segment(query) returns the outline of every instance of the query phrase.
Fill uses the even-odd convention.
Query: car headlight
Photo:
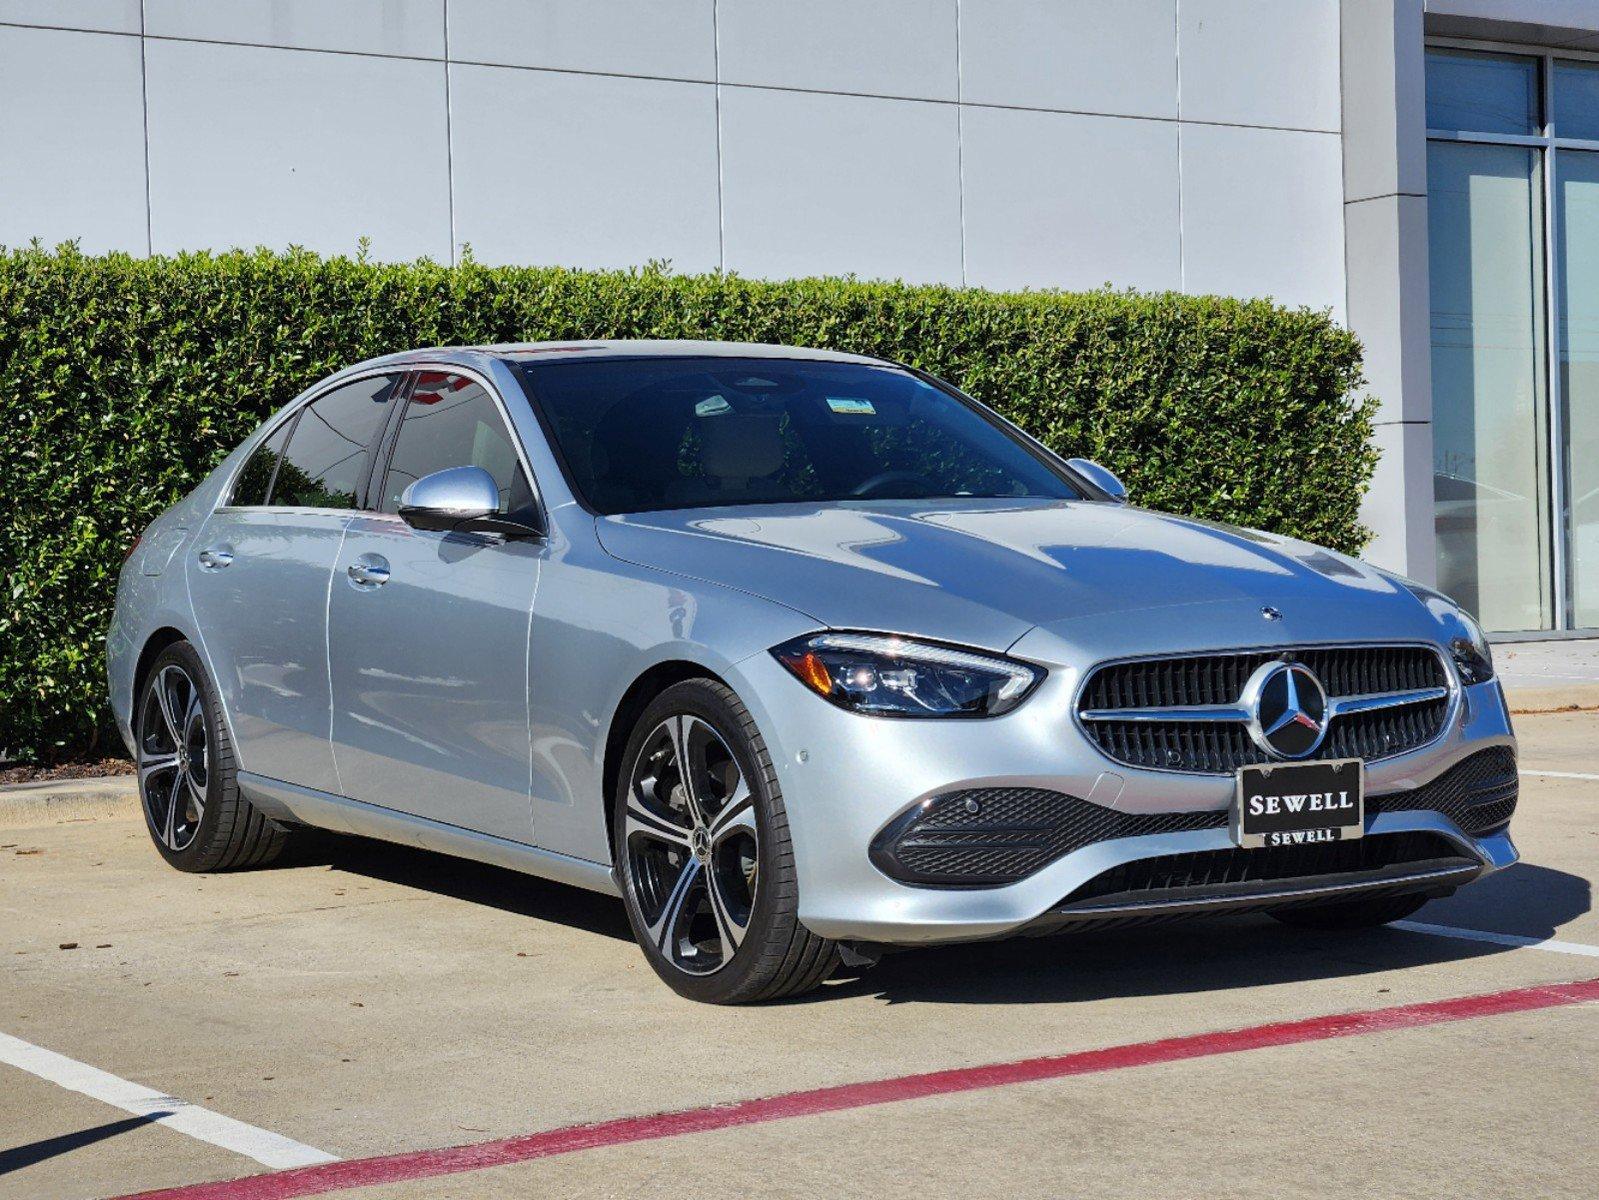
[[[1490,647],[1481,626],[1470,614],[1457,609],[1456,615],[1464,629],[1463,635],[1452,638],[1450,648],[1463,682],[1469,685],[1484,682],[1493,678],[1494,669]]]
[[[1442,593],[1431,588],[1396,576],[1407,590],[1422,602],[1442,621],[1453,626],[1455,631],[1448,641],[1449,649],[1463,683],[1469,685],[1485,682],[1493,678],[1494,669],[1490,647],[1483,629],[1474,617]]]
[[[820,633],[799,638],[772,649],[773,656],[810,690],[840,707],[857,713],[895,717],[992,717],[1015,709],[1045,675],[1041,669],[1010,659],[891,636],[853,633]]]

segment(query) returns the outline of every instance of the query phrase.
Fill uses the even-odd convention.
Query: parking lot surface
[[[1523,797],[1514,828],[1524,862],[1416,914],[1424,926],[1335,935],[1297,932],[1258,917],[906,953],[794,1003],[715,1010],[678,999],[656,980],[632,943],[618,902],[512,874],[392,846],[317,836],[269,871],[186,877],[162,865],[135,814],[0,829],[0,1197],[99,1197],[219,1182],[201,1196],[330,1194],[353,1197],[708,1194],[1319,1196],[1334,1194],[1592,1196],[1599,1171],[1599,988],[1599,926],[1590,891],[1599,868],[1599,712],[1521,717]],[[811,1099],[793,1093],[865,1084]],[[594,1121],[599,1131],[547,1134]]]

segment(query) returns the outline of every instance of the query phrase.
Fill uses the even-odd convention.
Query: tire
[[[1285,908],[1271,911],[1271,915],[1284,924],[1298,928],[1327,931],[1356,930],[1380,926],[1409,916],[1422,907],[1430,897],[1423,895],[1406,894]]]
[[[289,837],[284,828],[258,812],[238,791],[236,761],[217,695],[198,653],[190,643],[181,640],[163,650],[152,665],[136,705],[134,723],[139,794],[148,829],[159,853],[172,866],[184,872],[213,872],[262,866],[279,856]]]
[[[649,963],[665,983],[687,999],[716,1004],[750,1003],[797,995],[818,987],[839,965],[837,944],[808,931],[799,921],[797,875],[784,805],[768,751],[748,711],[729,688],[709,679],[694,679],[668,687],[644,710],[628,741],[614,799],[613,844],[618,878],[633,931]],[[687,758],[695,791],[691,799],[676,764]]]

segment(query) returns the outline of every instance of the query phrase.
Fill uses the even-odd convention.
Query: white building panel
[[[18,247],[37,237],[48,245],[75,238],[87,254],[119,250],[143,254],[147,249],[140,41],[136,38],[57,30],[8,28],[0,30],[0,243]]]
[[[1131,287],[1162,290],[1181,286],[1177,127],[1173,122],[972,107],[963,116],[963,170],[965,194],[966,277],[969,284],[997,289]]]
[[[961,278],[958,114],[954,105],[746,88],[723,88],[721,99],[725,266],[745,274],[775,278],[827,274],[853,274],[866,279],[959,283]]]
[[[485,67],[453,65],[451,90],[456,242],[469,244],[479,261],[623,268],[667,258],[677,271],[714,271],[720,262],[716,108],[714,85]]]
[[[1175,117],[1177,108],[1176,0],[962,0],[960,13],[962,101],[1104,114]]]
[[[957,0],[807,0],[803,3],[774,3],[770,0],[720,0],[717,14],[720,76],[723,82],[903,97],[954,100],[957,95]]]
[[[359,238],[369,236],[374,257],[395,260],[427,255],[447,262],[450,256],[449,179],[443,63],[155,40],[147,41],[152,235],[156,252],[211,247],[301,245],[320,252],[355,254]]]

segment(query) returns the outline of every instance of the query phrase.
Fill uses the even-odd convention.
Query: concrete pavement
[[[343,1159],[470,1143],[572,1124],[768,1095],[1599,976],[1597,959],[1388,929],[1355,935],[1305,935],[1255,917],[899,955],[800,1002],[750,1009],[711,1009],[676,999],[648,972],[614,900],[393,846],[313,837],[285,864],[260,872],[193,878],[166,869],[131,815],[0,829],[0,1032]],[[651,1195],[697,1191],[762,1195],[1170,1195],[1590,1195],[1599,1164],[1592,1100],[1599,1092],[1599,1005],[1583,1004],[992,1089],[598,1149],[532,1162],[335,1194],[385,1196]],[[1599,860],[1599,713],[1522,717],[1523,767],[1566,774],[1527,777],[1515,831],[1526,861],[1417,914],[1424,922],[1599,946],[1591,891]],[[260,1163],[0,1064],[0,1197],[81,1197],[252,1175]]]
[[[1499,643],[1493,646],[1494,663],[1513,710],[1520,712],[1548,711],[1567,708],[1599,708],[1599,639],[1553,639],[1532,641]]]

